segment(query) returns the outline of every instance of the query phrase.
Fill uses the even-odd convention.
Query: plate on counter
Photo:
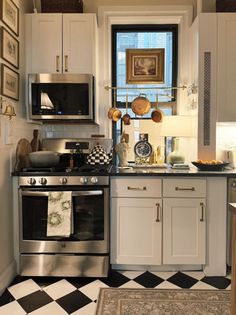
[[[200,170],[203,171],[220,171],[224,169],[225,167],[225,166],[229,165],[229,162],[223,161],[225,162],[214,164],[209,164],[197,162],[190,162],[195,166]]]
[[[143,158],[151,156],[152,152],[152,147],[150,143],[149,142],[145,140],[141,140],[136,143],[134,147],[134,151],[137,156],[141,158]]]

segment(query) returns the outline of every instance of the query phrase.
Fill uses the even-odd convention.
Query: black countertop
[[[173,169],[170,167],[164,168],[146,167],[140,168],[142,167],[134,168],[130,167],[126,168],[121,168],[114,166],[110,170],[109,174],[101,173],[77,172],[79,171],[69,172],[25,172],[21,171],[13,172],[11,176],[99,176],[108,176],[106,175],[113,176],[195,176],[208,177],[213,176],[236,177],[236,169],[225,169],[221,171],[200,171],[194,167],[190,167],[190,169]]]
[[[236,169],[226,169],[219,171],[200,171],[196,168],[195,167],[191,167],[188,169],[172,169],[171,167],[163,168],[157,168],[147,167],[139,168],[141,167],[135,168],[123,168],[113,167],[110,173],[110,176],[197,176],[206,177],[213,176],[236,177]]]

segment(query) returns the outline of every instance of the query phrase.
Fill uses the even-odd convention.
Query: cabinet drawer
[[[204,179],[189,179],[178,178],[174,179],[163,179],[163,197],[205,197],[206,195],[206,180]]]
[[[111,179],[111,196],[114,197],[135,197],[139,198],[150,197],[161,197],[162,191],[161,179],[151,178],[148,179],[143,177],[138,177],[133,178],[128,177],[124,178],[119,178]]]

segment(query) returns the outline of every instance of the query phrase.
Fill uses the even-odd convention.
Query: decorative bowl
[[[195,166],[200,170],[203,171],[219,171],[223,170],[225,166],[229,165],[229,162],[223,161],[225,162],[214,164],[210,164],[195,162],[190,162]]]

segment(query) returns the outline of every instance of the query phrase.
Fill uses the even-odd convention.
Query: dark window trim
[[[126,33],[131,32],[144,32],[151,31],[166,32],[168,31],[173,33],[173,60],[174,60],[172,68],[172,74],[173,72],[172,81],[172,86],[177,86],[178,62],[178,24],[149,24],[121,25],[117,25],[113,24],[111,28],[112,54],[112,66],[111,70],[112,86],[116,86],[116,48],[117,50],[116,43],[116,32],[122,32]],[[174,98],[172,102],[166,102],[164,107],[168,107],[171,106],[173,110],[173,114],[176,114],[176,101],[177,91],[172,89],[172,95]],[[116,143],[116,123],[112,122],[112,132],[114,144]],[[113,89],[111,95],[112,97],[111,102],[113,105],[114,94],[114,90]],[[117,105],[125,109],[125,104],[120,104],[120,101]],[[130,107],[130,102],[129,105]]]

